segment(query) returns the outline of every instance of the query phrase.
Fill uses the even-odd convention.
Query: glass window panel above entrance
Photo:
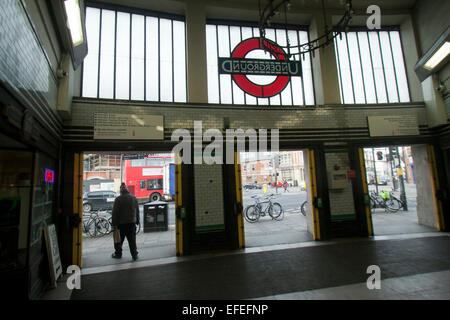
[[[100,3],[86,7],[86,29],[89,46],[89,52],[83,64],[82,91],[82,97],[143,101],[186,102],[187,98],[186,72],[185,29],[184,17],[161,14],[151,12],[137,11],[121,7],[120,11],[111,6],[106,9]]]
[[[236,48],[241,46],[245,40],[260,37],[259,28],[245,23],[241,25],[232,23],[208,21],[206,27],[207,66],[208,86],[208,102],[222,104],[257,105],[315,105],[311,60],[310,54],[305,54],[299,59],[297,55],[289,59],[301,62],[301,76],[290,76],[288,81],[284,82],[282,87],[274,94],[265,93],[266,87],[280,80],[277,75],[261,74],[256,75],[252,74],[238,75],[245,78],[244,82],[255,88],[253,92],[245,88],[242,83],[236,80],[235,74],[228,74],[219,71],[219,58],[236,58]],[[266,29],[266,38],[275,42],[279,47],[293,46],[309,42],[309,37],[306,28],[290,28],[272,28]],[[258,61],[256,59],[278,61],[277,57],[259,48],[247,49],[241,59]],[[285,49],[287,53],[297,53],[296,49],[292,52]],[[261,87],[262,94],[255,94]]]
[[[401,40],[399,31],[394,28],[391,30],[377,30],[373,31],[365,30],[354,30],[338,35],[335,39],[335,48],[338,71],[339,83],[341,94],[341,102],[345,104],[395,103],[410,102],[410,97],[403,55]]]

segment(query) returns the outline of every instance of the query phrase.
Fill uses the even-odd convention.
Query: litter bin
[[[163,231],[168,231],[168,203],[160,201],[145,203],[143,207],[144,211],[144,232]]]

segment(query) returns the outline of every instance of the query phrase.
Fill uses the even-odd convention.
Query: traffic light
[[[383,153],[380,151],[379,151],[375,154],[377,154],[377,159],[379,160],[383,160]]]

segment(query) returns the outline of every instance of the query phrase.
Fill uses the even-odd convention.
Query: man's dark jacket
[[[113,207],[112,216],[112,225],[117,226],[123,224],[139,224],[139,206],[136,198],[128,192],[124,192],[115,199]]]

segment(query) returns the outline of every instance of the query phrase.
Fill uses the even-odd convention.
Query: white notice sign
[[[58,277],[62,274],[62,269],[57,238],[56,230],[54,224],[45,227],[44,231],[49,262],[50,272],[53,288],[57,286],[57,282]]]
[[[102,113],[94,113],[94,139],[98,140],[103,139],[141,140],[164,140],[164,133],[163,116],[157,115],[146,115],[124,114]]]
[[[419,135],[419,129],[418,125],[417,116],[413,115],[404,115],[400,116],[368,116],[368,123],[370,135],[371,137],[384,136],[404,136]]]

